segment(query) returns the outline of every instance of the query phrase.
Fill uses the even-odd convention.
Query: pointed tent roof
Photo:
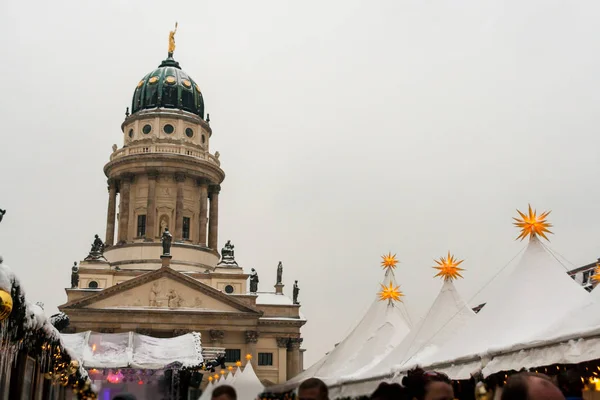
[[[211,381],[206,387],[199,399],[200,400],[210,400],[212,396],[212,393],[214,389],[214,382]]]
[[[393,349],[376,367],[370,370],[358,370],[354,377],[373,376],[377,374],[387,373],[394,369],[411,366],[419,363],[421,358],[438,350],[451,337],[476,315],[458,293],[452,281],[446,280],[434,302],[429,309],[400,344]]]
[[[486,354],[508,350],[532,339],[541,332],[547,329],[563,317],[578,304],[584,301],[588,293],[565,273],[565,269],[534,234],[530,239],[529,243],[520,261],[500,289],[491,295],[484,308],[447,342],[443,350],[422,359],[424,365],[444,364],[468,361]],[[465,378],[456,376],[450,378]]]
[[[346,375],[350,374],[359,369],[375,365],[385,358],[394,347],[401,342],[410,330],[411,323],[404,302],[384,301],[376,298],[367,312],[356,326],[343,341],[338,344],[335,348],[307,370],[287,382],[285,387],[294,387],[307,378],[316,377],[331,385]],[[393,271],[387,269],[383,282],[387,287],[391,281],[392,286],[397,287]]]
[[[250,361],[248,361],[242,372],[236,376],[235,382],[233,384],[234,389],[236,390],[239,400],[252,400],[256,399],[259,394],[263,392],[264,388],[253,369],[252,365]]]

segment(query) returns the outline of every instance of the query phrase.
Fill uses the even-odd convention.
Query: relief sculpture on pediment
[[[157,281],[152,284],[152,285],[150,289],[149,298],[149,306],[152,307],[158,307],[162,306],[162,302],[159,299],[160,293],[161,295],[160,285],[158,281]]]
[[[178,307],[182,307],[184,302],[180,295],[173,289],[170,289],[167,295],[168,306],[169,308]]]

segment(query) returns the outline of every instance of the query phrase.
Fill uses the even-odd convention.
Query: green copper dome
[[[178,63],[170,56],[160,64],[158,68],[145,76],[138,84],[133,95],[132,106],[132,113],[147,109],[153,109],[158,107],[178,109],[190,112],[199,116],[204,120],[204,106],[203,97],[199,87],[180,67]]]

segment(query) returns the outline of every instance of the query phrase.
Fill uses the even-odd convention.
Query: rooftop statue
[[[170,255],[170,251],[172,242],[172,235],[169,231],[167,227],[165,227],[162,235],[161,238],[163,250],[163,255]]]
[[[78,288],[79,282],[79,269],[77,265],[77,262],[74,262],[74,264],[72,268],[71,281],[71,289]]]
[[[0,209],[0,222],[1,222],[6,212],[6,210]]]
[[[295,280],[295,282],[293,286],[293,304],[297,304],[296,305],[300,304],[298,300],[299,292],[300,290],[298,284],[298,280]]]
[[[92,260],[93,261],[101,259],[107,260],[104,258],[103,253],[105,246],[102,240],[100,239],[98,234],[96,234],[89,253],[85,260],[88,261]]]
[[[175,42],[175,35],[177,31],[178,24],[176,21],[175,28],[175,29],[169,33],[169,42],[168,53],[168,57],[172,57],[176,47]]]
[[[257,273],[255,269],[253,268],[251,269],[250,280],[250,292],[252,293],[256,293],[258,292],[258,288],[259,278]]]
[[[221,261],[216,265],[219,266],[225,266],[238,267],[238,265],[236,261],[235,262],[234,251],[234,246],[229,239],[224,246],[221,251]]]
[[[277,269],[277,279],[276,284],[282,284],[282,280],[283,266],[281,261],[280,260]]]

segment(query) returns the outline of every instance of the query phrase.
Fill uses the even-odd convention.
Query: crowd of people
[[[524,372],[510,376],[504,386],[500,395],[489,392],[477,398],[488,400],[496,399],[505,400],[583,400],[582,393],[585,385],[575,371],[564,371],[553,379],[543,374]],[[382,382],[368,398],[374,400],[455,400],[454,392],[451,380],[443,373],[425,371],[419,367],[407,372],[401,384]],[[329,400],[328,387],[324,382],[316,378],[310,378],[301,383],[298,389],[298,400]],[[215,388],[212,394],[211,400],[237,400],[237,393],[233,387],[226,385],[222,385]],[[135,397],[128,395],[119,395],[112,400],[135,400]]]
[[[485,398],[490,399],[494,398],[502,400],[582,400],[583,384],[580,377],[573,371],[566,371],[553,379],[543,374],[523,372],[510,376],[498,397],[489,392]],[[414,368],[404,377],[401,384],[382,382],[369,398],[373,400],[455,400],[454,392],[451,380],[445,374],[436,372],[429,372],[419,368]],[[329,400],[328,387],[324,382],[316,378],[310,378],[301,383],[298,389],[298,400]],[[236,392],[232,387],[224,385],[214,389],[211,400],[237,400]]]

